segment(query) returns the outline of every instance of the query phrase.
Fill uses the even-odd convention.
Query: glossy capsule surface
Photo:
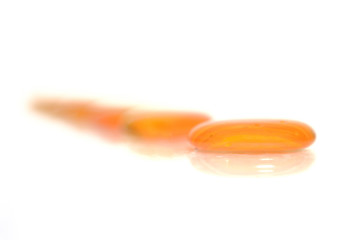
[[[232,121],[210,122],[199,125],[190,131],[189,139],[192,145],[194,145],[197,149],[205,151],[228,152],[247,152],[251,153],[270,152],[285,152],[294,151],[308,147],[315,141],[315,134],[312,128],[304,123],[296,121],[286,120],[236,120]]]
[[[126,127],[128,133],[134,136],[139,137],[146,140],[165,139],[186,138],[191,129],[195,126],[210,119],[210,117],[204,114],[199,113],[179,112],[168,112],[149,112],[143,113],[131,118]]]

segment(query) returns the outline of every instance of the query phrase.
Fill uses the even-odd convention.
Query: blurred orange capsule
[[[58,115],[59,113],[59,108],[61,104],[58,100],[50,99],[37,99],[33,101],[31,107],[36,111],[47,114],[54,117]]]
[[[257,153],[262,152],[284,152],[293,151],[305,148],[311,145],[315,139],[315,133],[311,127],[301,122],[285,120],[240,120],[236,121],[227,121],[204,123],[194,128],[189,135],[189,139],[192,145],[201,150],[207,151],[228,152],[253,152]]]
[[[69,101],[50,99],[38,99],[33,104],[33,108],[37,111],[41,112],[60,119],[69,121],[71,123],[79,125],[86,124],[90,121],[94,113],[95,109],[94,105],[89,101]]]
[[[204,114],[199,113],[181,112],[144,112],[131,117],[130,120],[126,126],[126,130],[133,136],[140,137],[146,140],[161,140],[185,138],[193,127],[203,122],[207,121],[211,118]]]
[[[97,107],[93,115],[90,126],[99,133],[105,137],[109,140],[120,140],[123,135],[125,123],[126,115],[125,115],[129,108],[117,108],[101,107]]]
[[[106,130],[119,130],[123,127],[125,119],[125,112],[129,109],[127,108],[106,108],[98,107],[95,111],[94,116],[92,121],[95,127]]]
[[[68,102],[61,102],[58,107],[58,116],[63,119],[68,121],[73,124],[78,125],[85,125],[89,124],[94,114],[95,109],[94,105],[90,102],[82,101],[70,101]]]

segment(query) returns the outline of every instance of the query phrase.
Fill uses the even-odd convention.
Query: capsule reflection
[[[194,151],[189,154],[189,157],[193,166],[200,171],[211,174],[229,176],[265,176],[286,175],[301,172],[307,169],[314,161],[314,154],[309,150],[304,150],[290,153],[278,153],[256,154],[249,154],[215,153]]]
[[[128,146],[131,150],[141,155],[153,158],[170,158],[182,156],[187,155],[193,148],[185,139],[181,139],[170,141],[159,140],[155,141],[134,139],[128,138],[127,140]]]

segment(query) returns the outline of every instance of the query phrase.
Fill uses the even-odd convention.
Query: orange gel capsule
[[[63,118],[68,120],[73,123],[80,124],[84,124],[89,122],[91,118],[94,113],[94,106],[89,102],[69,102],[67,103],[63,103],[61,107],[62,111],[62,116]]]
[[[193,127],[201,123],[209,120],[211,118],[208,116],[200,113],[178,112],[144,112],[132,117],[131,118],[126,127],[129,133],[134,136],[140,137],[147,140],[161,140],[168,139],[185,138]]]
[[[37,99],[33,101],[31,107],[32,105],[33,110],[37,111],[41,113],[46,114],[53,117],[59,117],[60,113],[61,104],[62,103],[57,100],[51,99]]]
[[[89,123],[95,111],[94,105],[90,102],[86,101],[64,101],[58,100],[44,99],[35,101],[33,105],[36,110],[50,115],[56,118],[60,119],[65,120],[73,124],[81,125]]]
[[[123,128],[124,128],[125,120],[125,113],[130,109],[128,108],[111,108],[97,107],[94,111],[92,122],[93,126],[98,129],[110,132],[115,132],[120,133]]]
[[[196,127],[190,132],[189,139],[192,144],[198,149],[206,151],[229,152],[248,152],[252,153],[269,152],[284,152],[293,151],[305,148],[311,145],[315,139],[315,134],[311,127],[301,122],[286,120],[240,120],[236,121],[226,121],[205,123]]]

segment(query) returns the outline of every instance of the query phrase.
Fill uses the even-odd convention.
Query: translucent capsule
[[[211,118],[204,114],[199,113],[181,112],[146,112],[137,114],[131,117],[126,127],[128,133],[134,136],[139,137],[146,140],[185,138],[193,127],[203,122],[207,121]]]
[[[92,128],[105,137],[109,140],[119,140],[123,135],[124,126],[125,126],[126,113],[129,109],[128,108],[114,107],[111,108],[107,107],[99,107],[94,108],[94,112],[92,117],[90,121],[90,128]]]
[[[129,109],[127,108],[112,108],[100,107],[96,107],[93,111],[94,111],[94,113],[92,117],[92,121],[94,126],[101,129],[108,130],[120,131],[124,124],[125,118],[125,112]]]
[[[197,126],[190,132],[189,139],[192,145],[201,150],[207,151],[226,152],[248,152],[252,153],[269,152],[284,152],[293,151],[305,148],[311,145],[315,139],[315,133],[311,127],[301,122],[286,120],[238,120],[234,121],[226,121],[205,123]]]
[[[69,121],[69,122],[80,126],[89,124],[90,120],[94,114],[94,105],[90,102],[74,101],[70,101],[72,102],[65,102],[61,104],[59,111],[60,114],[63,119]]]
[[[33,108],[37,111],[44,113],[59,119],[65,120],[71,123],[76,124],[82,124],[87,123],[93,114],[94,107],[92,103],[88,101],[65,101],[53,99],[39,99],[33,102]]]

